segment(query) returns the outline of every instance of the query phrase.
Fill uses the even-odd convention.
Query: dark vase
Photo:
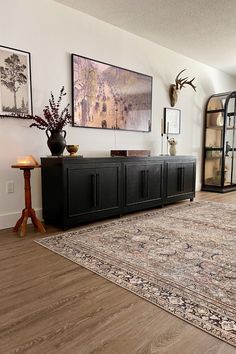
[[[66,135],[66,131],[64,130],[46,130],[46,134],[48,138],[47,144],[51,152],[52,156],[59,156],[63,155],[63,151],[64,151],[66,145],[66,141],[65,139]],[[49,133],[50,131],[50,135]]]

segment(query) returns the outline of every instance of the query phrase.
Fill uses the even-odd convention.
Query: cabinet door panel
[[[120,165],[107,164],[96,168],[96,166],[89,168],[85,167],[81,168],[72,168],[68,169],[67,174],[68,184],[67,182],[68,194],[68,217],[76,216],[88,213],[98,213],[107,210],[111,210],[120,207]]]
[[[163,165],[161,164],[154,164],[150,166],[149,166],[147,170],[147,176],[148,192],[148,196],[147,196],[149,200],[157,199],[162,198],[162,181]]]
[[[97,194],[97,205],[98,209],[102,210],[111,209],[115,208],[120,207],[120,165],[115,166],[108,166],[101,168],[97,168],[96,171]]]
[[[177,194],[181,191],[178,190],[180,189],[178,179],[178,169],[182,167],[182,164],[176,163],[167,163],[166,185],[166,193],[167,197],[170,196],[172,196]]]
[[[194,192],[195,172],[195,163],[193,162],[180,163],[174,162],[168,162],[166,168],[166,194],[167,198],[183,194]]]
[[[141,165],[136,163],[137,164],[127,164],[125,167],[125,203],[127,206],[130,205],[135,204],[144,200],[145,200],[147,193],[147,189],[145,188],[146,174],[146,164]]]
[[[184,192],[187,193],[191,192],[195,190],[195,184],[194,186],[195,178],[195,164],[193,163],[187,163],[183,166],[184,170]]]
[[[145,203],[149,201],[155,201],[162,198],[162,170],[163,168],[161,163],[151,164],[145,164],[131,163],[125,165],[125,205],[130,206],[134,205],[138,203]]]
[[[67,192],[68,199],[68,215],[69,217],[93,211],[96,207],[96,172],[94,168],[71,168],[67,170],[67,185],[68,193]]]

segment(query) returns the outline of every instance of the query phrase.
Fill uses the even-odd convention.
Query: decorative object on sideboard
[[[139,73],[95,60],[72,54],[73,110],[73,126],[92,128],[151,132],[152,101],[152,77],[144,74]]]
[[[169,95],[170,99],[171,107],[174,107],[177,101],[180,90],[186,86],[184,85],[190,85],[196,92],[196,86],[192,84],[195,78],[188,80],[188,77],[181,78],[180,75],[187,69],[182,69],[184,70],[180,71],[175,80],[175,84],[171,84],[169,90]]]
[[[65,141],[66,135],[66,131],[64,130],[51,130],[47,129],[46,132],[46,134],[48,138],[47,144],[51,152],[52,156],[59,156],[63,155],[64,150],[66,146],[66,139]]]
[[[63,155],[63,152],[66,146],[66,141],[65,139],[66,135],[66,131],[62,129],[69,123],[71,123],[71,116],[68,109],[69,105],[68,103],[65,108],[59,114],[59,110],[62,99],[66,94],[64,91],[64,85],[60,91],[59,97],[56,103],[53,93],[51,91],[51,97],[49,100],[49,104],[43,109],[43,113],[44,117],[41,117],[36,115],[31,118],[36,121],[29,126],[32,127],[36,127],[42,130],[46,130],[46,134],[48,138],[48,142],[47,143],[53,157],[54,156],[59,156]]]
[[[79,145],[66,145],[66,149],[69,153],[70,155],[70,157],[77,156],[77,152],[79,148]]]
[[[20,118],[27,119],[32,115],[32,96],[31,73],[31,64],[30,53],[20,50],[3,46],[0,46],[0,117]]]
[[[176,154],[176,150],[177,140],[176,142],[175,138],[169,138],[168,140],[169,146],[170,144],[169,151],[169,152],[171,156],[175,156]]]
[[[121,157],[150,157],[151,155],[151,150],[111,150],[110,153],[112,157],[118,156]]]
[[[163,145],[164,131],[164,118],[162,118],[161,121],[161,154],[159,155],[163,156]]]

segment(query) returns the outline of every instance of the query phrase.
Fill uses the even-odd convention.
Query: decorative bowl
[[[76,154],[79,148],[79,145],[66,145],[66,149],[70,154],[70,156],[75,156],[78,154]]]

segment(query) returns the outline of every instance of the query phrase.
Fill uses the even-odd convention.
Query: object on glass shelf
[[[212,150],[206,150],[206,159],[208,159],[212,158]]]
[[[221,113],[219,114],[218,115],[216,121],[216,125],[219,126],[219,127],[224,125],[224,119]]]
[[[226,141],[226,151],[225,156],[229,156],[228,152],[229,154],[229,151],[232,151],[232,147],[230,145],[228,141]]]

